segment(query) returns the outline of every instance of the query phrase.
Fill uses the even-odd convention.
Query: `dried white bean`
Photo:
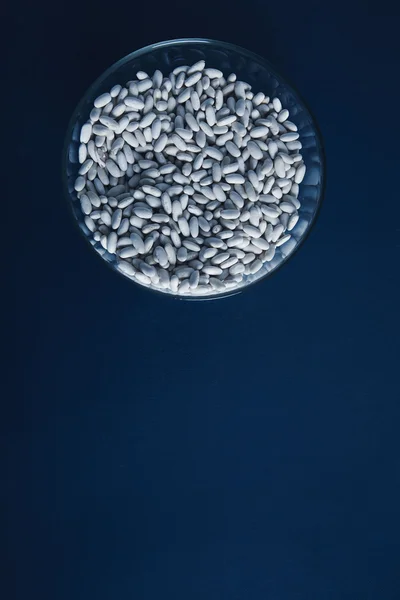
[[[96,98],[88,120],[80,129],[79,172],[74,185],[81,207],[86,227],[95,241],[112,254],[117,253],[118,269],[144,285],[169,290],[173,293],[205,295],[240,286],[247,276],[257,274],[264,264],[274,258],[276,248],[291,239],[289,232],[297,225],[301,208],[298,188],[306,175],[297,126],[289,120],[289,111],[278,98],[268,98],[262,91],[254,95],[249,84],[238,80],[235,74],[224,75],[221,70],[206,66],[203,59],[193,65],[178,67],[165,78],[159,69],[151,75],[139,70],[134,81],[128,82],[124,88],[118,85]]]
[[[107,92],[106,92],[97,97],[94,102],[94,106],[97,108],[101,108],[107,105],[111,100],[111,95]]]

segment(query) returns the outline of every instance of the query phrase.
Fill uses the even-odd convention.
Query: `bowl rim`
[[[279,272],[289,259],[296,255],[299,249],[308,238],[318,219],[325,196],[326,188],[326,155],[323,137],[318,122],[308,104],[295,86],[285,75],[280,74],[269,60],[254,52],[233,43],[207,38],[177,38],[149,44],[131,52],[112,64],[100,74],[86,90],[75,107],[69,120],[64,140],[62,152],[62,176],[63,192],[69,206],[72,218],[81,235],[94,253],[114,272],[142,289],[172,300],[195,301],[207,301],[223,299],[240,294],[257,284]],[[217,45],[228,50],[238,52],[267,67],[269,71],[279,79],[283,80],[286,85],[291,88],[310,116],[318,143],[321,160],[321,187],[316,209],[306,231],[300,238],[294,249],[270,272],[266,272],[263,276],[249,283],[238,289],[227,290],[226,292],[207,295],[189,296],[169,293],[143,285],[128,277],[108,261],[95,251],[88,237],[83,232],[75,215],[68,189],[67,169],[68,163],[68,150],[71,140],[73,130],[80,112],[88,97],[95,88],[99,87],[108,76],[128,62],[152,51],[164,47],[191,44]]]

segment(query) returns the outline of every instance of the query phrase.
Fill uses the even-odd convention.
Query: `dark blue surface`
[[[400,598],[399,351],[399,123],[397,117],[398,10],[383,1],[370,8],[363,2],[296,2],[196,3],[198,16],[190,16],[193,6],[122,2],[10,5],[9,89],[17,92],[9,117],[3,118],[3,145],[16,146],[6,174],[20,184],[10,186],[11,214],[25,216],[12,251],[17,318],[13,334],[18,359],[12,394],[3,399],[2,437],[5,461],[1,496],[4,509],[4,599],[78,600],[198,600],[396,600]],[[61,189],[60,167],[63,138],[72,109],[91,82],[109,65],[132,50],[157,40],[198,35],[237,43],[266,57],[297,86],[317,117],[326,145],[329,184],[318,223],[301,250],[279,273],[241,295],[217,302],[185,303],[155,296],[136,288],[107,268],[87,247],[73,223]]]

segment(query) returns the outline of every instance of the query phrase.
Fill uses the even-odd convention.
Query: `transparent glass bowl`
[[[269,276],[280,268],[295,252],[307,236],[316,218],[323,197],[325,182],[325,163],[323,145],[318,127],[310,112],[296,90],[283,79],[266,60],[247,50],[232,44],[213,40],[188,38],[163,42],[145,47],[130,54],[111,66],[91,85],[73,113],[67,132],[63,156],[63,178],[64,188],[75,220],[83,234],[92,247],[115,271],[150,290],[184,299],[213,299],[230,296],[237,293]],[[226,77],[233,72],[239,79],[251,84],[253,93],[262,92],[271,97],[277,96],[281,100],[283,107],[290,110],[290,119],[298,128],[299,138],[303,147],[301,151],[306,168],[306,176],[300,185],[299,198],[301,204],[298,223],[291,232],[291,239],[282,246],[277,248],[273,260],[264,264],[256,274],[246,276],[235,288],[202,296],[189,294],[175,294],[169,290],[145,286],[127,276],[118,269],[117,257],[107,252],[99,243],[91,239],[91,235],[86,226],[74,185],[79,169],[78,154],[80,130],[83,124],[88,120],[94,99],[117,84],[123,85],[128,81],[135,78],[136,71],[143,70],[151,74],[158,68],[166,75],[170,73],[175,67],[186,64],[190,65],[202,59],[206,60],[206,66],[220,69]]]

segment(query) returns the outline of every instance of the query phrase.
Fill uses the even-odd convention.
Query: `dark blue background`
[[[13,237],[6,251],[13,270],[15,307],[11,344],[17,353],[10,392],[3,397],[2,438],[3,442],[2,501],[5,599],[78,600],[204,600],[395,600],[400,598],[399,351],[398,279],[400,250],[398,76],[398,10],[384,0],[369,6],[364,2],[256,2],[140,3],[100,2],[10,3],[3,25],[10,37],[6,59],[8,111],[2,118],[2,144],[10,159],[1,168],[8,182],[2,225]],[[237,43],[266,57],[297,86],[317,117],[326,144],[328,180],[325,202],[317,225],[302,249],[279,273],[241,295],[220,302],[184,303],[148,294],[112,272],[88,248],[73,223],[62,193],[60,171],[63,138],[71,112],[90,83],[118,58],[150,42],[185,36],[202,36]]]

